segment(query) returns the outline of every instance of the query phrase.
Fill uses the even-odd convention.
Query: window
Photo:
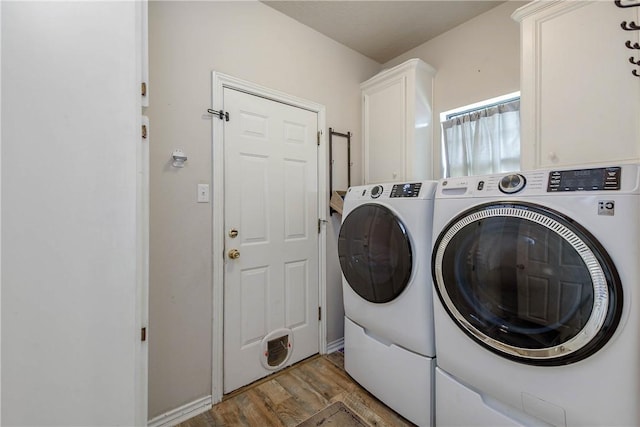
[[[445,112],[441,114],[442,138],[442,161],[444,177],[479,175],[515,171],[520,170],[520,92],[510,94]]]

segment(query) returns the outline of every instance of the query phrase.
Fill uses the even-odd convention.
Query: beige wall
[[[361,110],[359,84],[380,70],[379,64],[335,42],[258,2],[177,2],[153,1],[149,3],[150,41],[150,106],[147,111],[151,121],[151,173],[149,379],[149,419],[211,394],[212,307],[211,204],[196,203],[196,184],[211,182],[211,119],[205,112],[211,105],[211,71],[217,71],[325,105],[327,127],[354,134],[352,151],[354,155],[353,177],[361,177],[360,138]],[[334,214],[328,234],[327,245],[328,343],[343,336],[340,275],[335,238],[340,219]],[[169,158],[173,148],[182,148],[189,158],[184,169],[170,167]]]
[[[385,64],[385,69],[411,58],[420,58],[435,68],[437,72],[434,81],[434,122],[438,124],[440,112],[467,105],[519,90],[520,39],[519,26],[510,16],[518,8],[528,1],[508,1],[493,9],[407,52]],[[438,125],[434,127],[434,137],[433,170],[436,178],[441,178],[441,129]]]

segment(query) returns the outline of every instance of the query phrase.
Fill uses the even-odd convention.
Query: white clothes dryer
[[[424,426],[432,425],[433,373],[435,366],[435,353],[433,327],[432,282],[430,270],[432,223],[435,181],[381,184],[349,188],[345,198],[343,212],[343,220],[338,239],[338,253],[343,276],[343,295],[345,315],[345,370],[360,384],[398,413],[414,423]]]
[[[574,169],[564,168],[487,176],[453,178],[440,181],[436,192],[432,270],[437,297],[434,304],[438,366],[436,374],[436,424],[440,426],[471,425],[640,426],[640,310],[640,261],[640,168],[635,164]]]

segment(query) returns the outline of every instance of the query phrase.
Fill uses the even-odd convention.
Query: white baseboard
[[[212,396],[206,396],[156,417],[148,422],[148,427],[171,427],[202,413],[212,408]]]
[[[327,344],[327,354],[337,351],[343,348],[344,348],[344,338],[340,338],[340,339]]]

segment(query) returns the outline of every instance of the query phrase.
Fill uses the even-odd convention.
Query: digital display
[[[404,184],[395,184],[391,191],[390,197],[418,197],[421,187],[422,183],[406,183]]]
[[[621,167],[610,167],[608,168],[600,168],[560,171],[553,171],[549,173],[549,180],[547,190],[549,192],[572,191],[620,190],[620,179]]]
[[[588,189],[600,187],[604,181],[605,170],[601,169],[595,170],[586,170],[572,171],[562,174],[560,184],[561,187],[581,189]]]

